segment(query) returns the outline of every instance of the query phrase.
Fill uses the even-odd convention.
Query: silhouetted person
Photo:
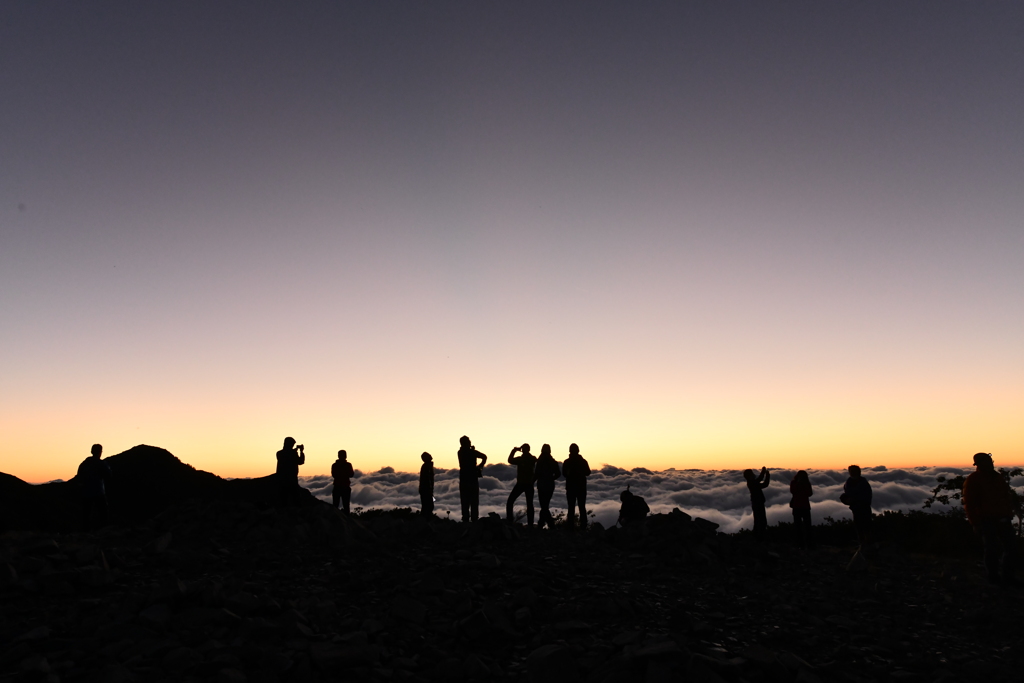
[[[552,457],[550,445],[544,444],[536,464],[535,471],[540,508],[538,524],[538,528],[542,528],[546,523],[549,528],[553,527],[554,521],[549,509],[549,505],[555,489],[555,482],[561,475],[560,467],[556,460]]]
[[[332,493],[333,505],[336,510],[339,506],[339,500],[345,514],[350,514],[351,488],[351,480],[354,476],[354,470],[352,465],[347,459],[347,454],[346,450],[338,450],[337,459],[332,465],[331,472],[334,482]]]
[[[861,468],[856,465],[852,465],[847,469],[850,476],[844,485],[844,491],[839,500],[850,507],[859,544],[862,548],[866,548],[871,541],[871,525],[872,511],[871,507],[872,491],[869,483],[861,474]]]
[[[1015,584],[1016,539],[1012,524],[1012,518],[1014,514],[1013,495],[1009,485],[1000,472],[996,471],[991,454],[978,453],[972,458],[977,470],[968,476],[963,484],[962,501],[967,517],[975,532],[982,537],[984,544],[984,560],[989,580],[994,583]]]
[[[476,450],[467,436],[461,436],[460,441],[460,448],[458,452],[459,472],[459,488],[463,522],[477,521],[479,512],[479,479],[482,475],[482,467],[486,464],[487,456]]]
[[[789,484],[792,497],[790,502],[799,546],[804,547],[810,545],[811,529],[811,510],[809,498],[814,494],[806,471],[799,470]]]
[[[419,480],[419,493],[421,500],[422,515],[429,516],[433,514],[434,467],[432,457],[428,452],[422,452],[421,457],[423,464],[420,469]]]
[[[586,508],[587,478],[592,473],[589,464],[580,454],[578,445],[574,443],[569,446],[569,457],[563,462],[562,473],[566,482],[566,492],[568,508],[568,524],[570,529],[574,529],[576,522],[575,518],[577,505],[579,510],[580,518],[579,525],[581,529],[586,528],[588,522]]]
[[[750,494],[754,522],[753,529],[754,538],[759,540],[763,539],[767,526],[767,520],[765,506],[765,496],[763,490],[769,486],[770,480],[770,473],[766,467],[762,467],[760,473],[755,476],[752,469],[744,470],[743,475]]]
[[[82,502],[84,527],[86,531],[103,526],[107,520],[108,507],[105,484],[106,480],[110,478],[111,472],[109,465],[102,460],[102,445],[94,444],[91,448],[91,457],[86,458],[80,465],[75,478],[77,482]]]
[[[508,460],[509,464],[515,465],[517,469],[517,481],[509,495],[506,506],[507,519],[512,522],[514,518],[514,503],[520,495],[525,493],[527,508],[527,520],[528,526],[532,527],[534,522],[534,490],[535,470],[537,459],[530,451],[530,445],[525,443],[520,447],[515,447],[511,450]],[[518,451],[521,455],[515,456]]]
[[[277,462],[276,477],[278,483],[279,495],[282,505],[298,505],[300,489],[298,481],[299,466],[305,463],[304,446],[300,444],[296,447],[294,438],[288,436],[284,441],[283,448],[276,453]]]
[[[618,523],[624,528],[644,528],[650,509],[645,499],[632,493],[628,488],[620,494],[621,505],[618,519]]]

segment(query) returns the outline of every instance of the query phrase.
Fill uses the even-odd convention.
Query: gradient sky
[[[968,464],[975,451],[994,451],[997,464],[1024,461],[1024,4],[928,3],[199,3],[7,2],[0,8],[0,469],[34,482],[71,475],[94,441],[113,454],[141,442],[164,447],[193,465],[230,477],[267,474],[286,434],[307,444],[307,475],[326,471],[337,449],[347,448],[356,467],[414,469],[424,449],[448,467],[463,433],[495,459],[519,442],[550,443],[559,455],[575,440],[594,465],[718,468]]]

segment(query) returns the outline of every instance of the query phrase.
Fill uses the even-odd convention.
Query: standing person
[[[540,528],[547,524],[549,528],[553,528],[553,518],[549,509],[549,505],[554,492],[555,482],[561,475],[560,467],[551,454],[551,445],[544,444],[535,467],[535,475],[540,507],[538,526]]]
[[[763,490],[769,486],[770,480],[770,473],[766,467],[762,467],[759,475],[755,476],[752,469],[744,470],[743,474],[750,494],[754,521],[753,532],[755,539],[762,540],[767,528],[767,520],[765,506],[765,496]]]
[[[297,445],[293,437],[285,437],[283,448],[276,453],[277,463],[276,476],[281,503],[286,506],[297,505],[299,500],[299,487],[298,480],[299,466],[305,463],[304,445]]]
[[[110,466],[102,460],[102,445],[94,444],[91,448],[91,456],[87,458],[80,464],[75,479],[78,484],[82,501],[84,529],[88,531],[95,527],[103,526],[107,522],[108,505],[106,496],[105,483],[111,476]]]
[[[967,476],[962,489],[962,502],[966,515],[976,534],[982,537],[984,545],[984,561],[990,583],[1015,584],[1016,539],[1012,525],[1012,518],[1014,513],[1013,492],[1003,475],[995,469],[991,453],[976,453],[972,459],[977,471]]]
[[[331,473],[334,479],[334,483],[332,492],[333,506],[337,510],[340,501],[343,507],[343,510],[346,515],[350,513],[351,489],[351,480],[354,476],[354,470],[352,465],[347,459],[347,450],[339,450],[337,456],[337,460],[332,464]]]
[[[806,547],[810,545],[811,523],[809,498],[814,494],[806,470],[799,470],[790,483],[791,500],[790,504],[797,533],[799,547]]]
[[[459,472],[459,488],[463,522],[477,521],[479,512],[479,479],[482,475],[482,468],[486,463],[488,457],[473,446],[468,436],[461,436],[460,441],[460,448],[458,452]]]
[[[422,452],[421,457],[423,464],[420,469],[419,480],[419,493],[421,500],[422,515],[426,516],[433,516],[434,467],[431,454],[427,452]]]
[[[581,455],[577,444],[572,443],[569,448],[569,457],[563,462],[562,471],[566,484],[566,492],[568,508],[568,523],[570,530],[575,529],[575,523],[576,508],[578,505],[580,516],[579,527],[584,530],[587,525],[587,512],[585,507],[587,490],[587,478],[592,473],[589,464]]]
[[[515,447],[511,450],[508,460],[509,464],[515,465],[517,469],[517,481],[509,495],[506,506],[507,520],[513,522],[514,504],[520,494],[525,493],[527,506],[527,516],[528,526],[532,528],[534,521],[534,492],[535,470],[537,459],[530,451],[530,446],[527,442],[520,447]],[[516,452],[521,452],[521,456],[516,456]]]
[[[844,486],[844,491],[840,498],[841,503],[850,506],[859,544],[863,549],[871,542],[871,525],[872,511],[871,507],[872,493],[870,484],[861,474],[861,468],[857,465],[851,465],[848,469],[849,477]]]

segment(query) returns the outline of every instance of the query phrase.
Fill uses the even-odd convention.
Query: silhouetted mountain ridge
[[[111,466],[111,476],[107,488],[111,520],[122,523],[148,519],[175,503],[192,499],[206,500],[243,501],[258,504],[271,504],[277,494],[273,474],[258,478],[228,480],[183,462],[166,449],[148,445],[139,445],[103,460]],[[7,528],[28,529],[68,530],[77,524],[80,502],[78,483],[73,476],[69,480],[33,485],[11,475],[0,473],[0,522]],[[314,499],[305,492],[302,499],[305,504]],[[274,461],[268,461],[268,469],[273,470]]]

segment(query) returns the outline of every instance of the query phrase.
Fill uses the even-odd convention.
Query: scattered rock
[[[474,525],[404,516],[402,511],[374,514],[402,522],[373,524],[378,535],[322,505],[282,510],[248,503],[198,502],[169,508],[152,520],[129,528],[112,527],[99,534],[8,533],[0,536],[0,575],[6,642],[0,648],[0,670],[19,680],[96,680],[101,681],[196,680],[297,683],[335,680],[384,681],[650,681],[853,683],[848,672],[863,671],[863,681],[908,680],[934,675],[941,657],[949,680],[968,680],[982,672],[987,680],[1010,680],[1024,663],[1013,638],[1023,596],[977,583],[976,562],[933,564],[908,554],[878,559],[886,571],[843,571],[850,551],[829,546],[802,552],[784,545],[755,546],[746,535],[727,536],[680,511],[650,517],[647,535],[525,530],[493,517]]]

